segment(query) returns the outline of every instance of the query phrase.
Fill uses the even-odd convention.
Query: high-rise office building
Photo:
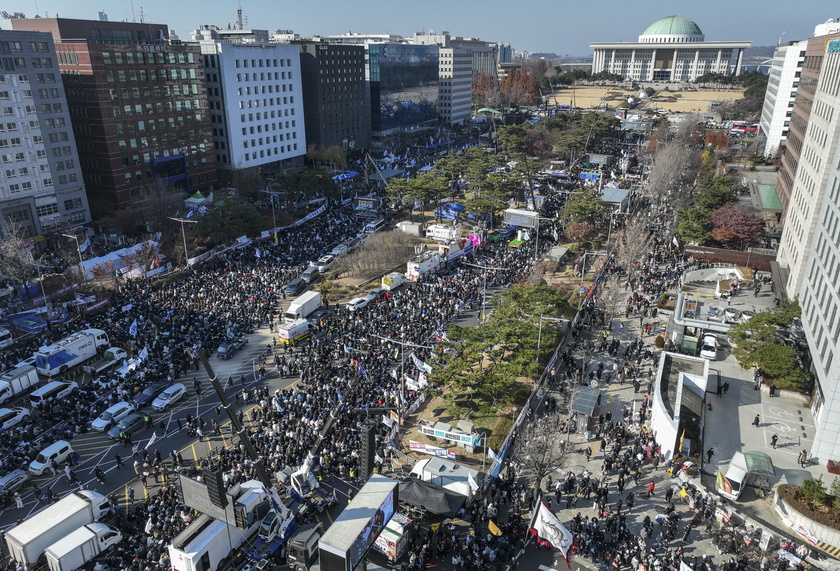
[[[785,143],[793,113],[794,102],[799,85],[802,65],[804,65],[807,41],[795,41],[783,46],[778,46],[775,50],[769,74],[766,93],[761,115],[760,124],[766,138],[764,156],[769,157],[774,157],[780,152]]]
[[[306,137],[307,143],[326,147],[339,145],[347,152],[368,147],[370,142],[370,106],[365,75],[365,50],[363,45],[333,44],[321,42],[303,42],[298,44],[302,79]]]
[[[52,37],[49,33],[0,30],[0,229],[11,223],[25,236],[37,239],[80,228],[91,220],[68,106]]]
[[[266,30],[231,30],[237,34],[231,38],[226,30],[206,26],[192,32],[193,39],[199,42],[203,57],[214,144],[218,167],[228,179],[235,170],[256,169],[261,175],[279,173],[286,169],[302,165],[307,148],[304,121],[302,85],[299,50],[296,45],[271,41]]]
[[[809,44],[805,68],[812,67],[817,79],[809,93],[810,113],[792,186],[792,191],[779,256],[779,264],[791,270],[786,289],[789,297],[798,297],[802,310],[802,320],[812,359],[811,371],[817,380],[810,410],[817,428],[810,454],[821,462],[840,459],[840,358],[834,359],[840,352],[840,293],[837,288],[840,278],[840,163],[837,159],[840,144],[840,39],[828,40],[820,37],[821,51]],[[797,107],[801,103],[797,96]]]
[[[449,125],[460,124],[470,120],[472,107],[473,57],[469,50],[462,48],[439,48],[439,80],[438,111],[441,121]]]
[[[198,46],[170,40],[168,27],[160,24],[45,18],[5,20],[12,29],[48,32],[52,34],[70,111],[87,192],[96,218],[119,208],[136,207],[163,194],[185,196],[199,190],[208,193],[216,187],[216,169],[208,110],[202,58]]]

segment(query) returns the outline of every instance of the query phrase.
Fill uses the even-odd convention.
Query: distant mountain
[[[744,51],[744,57],[772,58],[775,50],[775,46],[751,46]]]

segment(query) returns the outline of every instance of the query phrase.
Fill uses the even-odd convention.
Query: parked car
[[[11,494],[31,484],[30,479],[30,475],[24,469],[15,469],[0,478],[0,493]]]
[[[301,274],[300,278],[308,285],[314,283],[319,279],[320,275],[319,268],[316,266],[310,266]]]
[[[135,396],[133,400],[137,407],[143,407],[152,402],[163,389],[164,389],[171,384],[166,381],[159,381],[148,386]]]
[[[119,422],[119,423],[108,431],[108,436],[114,440],[118,440],[120,433],[124,433],[131,437],[135,434],[145,429],[145,422],[144,415],[139,413],[132,413]]]
[[[222,360],[230,359],[234,354],[248,343],[248,339],[240,336],[238,337],[230,338],[220,344],[217,350],[217,357]]]
[[[131,413],[135,411],[135,406],[131,403],[123,401],[115,404],[109,407],[99,415],[100,416],[91,422],[91,429],[95,431],[102,432],[110,428]]]
[[[156,410],[161,411],[165,410],[172,405],[185,396],[186,392],[186,388],[184,384],[180,383],[176,383],[163,390],[153,402],[152,407]]]
[[[21,407],[13,407],[11,408],[0,408],[0,430],[4,431],[9,429],[20,423],[25,423],[29,420],[30,413],[29,409]]]
[[[328,271],[332,266],[335,259],[333,255],[327,255],[320,257],[316,264],[317,269],[320,273],[324,273]]]
[[[300,278],[296,278],[287,284],[283,289],[286,294],[292,296],[297,296],[301,294],[306,288],[307,284],[304,280]]]
[[[365,297],[357,297],[350,300],[346,305],[347,308],[350,312],[359,310],[365,307],[369,304],[369,300]]]
[[[703,339],[700,355],[702,357],[714,361],[717,359],[718,345],[718,339],[713,335],[705,335]]]
[[[388,291],[381,287],[376,287],[369,292],[365,297],[368,301],[370,303],[381,297],[383,297]]]

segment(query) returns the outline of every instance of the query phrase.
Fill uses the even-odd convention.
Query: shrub
[[[826,492],[825,485],[820,479],[815,479],[811,478],[804,481],[800,487],[799,491],[805,501],[813,508],[827,503],[828,496]]]

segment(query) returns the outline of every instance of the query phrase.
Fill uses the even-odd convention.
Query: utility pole
[[[371,336],[380,340],[400,345],[400,368],[399,391],[397,406],[399,422],[402,425],[404,409],[404,367],[405,347],[434,350],[434,347],[410,343],[402,339],[396,339],[373,334]]]
[[[466,262],[462,262],[462,265],[473,267],[484,270],[483,277],[482,307],[480,318],[481,323],[486,321],[486,314],[485,310],[486,306],[486,286],[487,270],[504,270],[508,268],[500,267],[485,266]]]
[[[276,219],[275,206],[275,196],[278,194],[272,190],[260,190],[259,192],[270,195],[270,201],[272,210],[272,214],[273,224],[272,232],[275,232],[277,227]]]
[[[177,222],[180,222],[181,226],[183,242],[185,257],[185,262],[184,267],[187,268],[189,259],[188,255],[187,244],[185,234],[185,230],[184,223],[197,223],[197,221],[183,218],[175,217],[167,217],[170,219]]]

